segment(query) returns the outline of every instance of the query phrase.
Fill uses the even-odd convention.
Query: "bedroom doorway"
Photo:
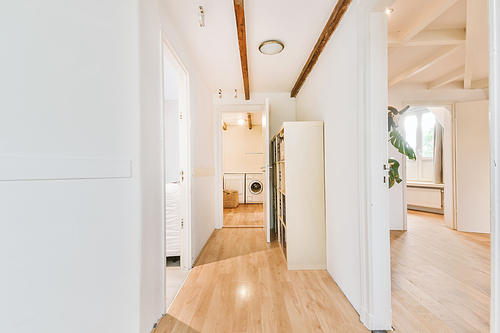
[[[166,40],[164,38],[162,48],[162,126],[163,130],[162,145],[164,211],[164,268],[165,276],[164,280],[165,314],[173,302],[189,273],[192,265],[190,250],[190,197],[189,193],[190,183],[190,159],[188,94],[188,78],[186,70]]]

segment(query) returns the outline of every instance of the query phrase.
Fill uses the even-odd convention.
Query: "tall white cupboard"
[[[277,237],[289,270],[326,269],[326,250],[324,170],[323,122],[285,122],[271,141],[272,173],[273,234]]]

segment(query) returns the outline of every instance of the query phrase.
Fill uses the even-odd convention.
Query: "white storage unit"
[[[238,191],[238,193],[239,203],[244,204],[245,202],[246,189],[245,178],[245,174],[243,173],[225,173],[224,176],[224,185],[223,183],[224,190]]]
[[[326,239],[325,216],[323,122],[285,122],[272,141],[272,153],[273,175],[272,179],[273,231],[278,237],[281,248],[286,259],[289,270],[326,269]]]

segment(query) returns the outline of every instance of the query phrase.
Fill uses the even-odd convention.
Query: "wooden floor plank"
[[[333,280],[326,271],[288,271],[282,254],[277,242],[267,243],[262,229],[250,228],[225,228],[215,232],[204,249],[184,286],[168,312],[167,317],[160,322],[155,333],[178,332],[204,332],[222,333],[226,332],[251,333],[260,333],[355,332],[366,333],[370,332],[359,321],[359,317]]]
[[[391,231],[392,302],[393,306],[393,319],[396,330],[410,332],[424,331],[439,332],[489,332],[490,262],[489,235],[462,232],[458,232],[445,227],[442,215],[412,211],[408,211],[408,231]]]
[[[224,208],[223,213],[223,223],[224,227],[263,227],[263,204],[254,204],[240,204],[235,208]]]

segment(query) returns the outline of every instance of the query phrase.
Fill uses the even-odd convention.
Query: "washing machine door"
[[[257,195],[261,193],[263,190],[263,185],[261,181],[257,180],[252,180],[249,184],[248,188],[249,192],[253,195]]]

